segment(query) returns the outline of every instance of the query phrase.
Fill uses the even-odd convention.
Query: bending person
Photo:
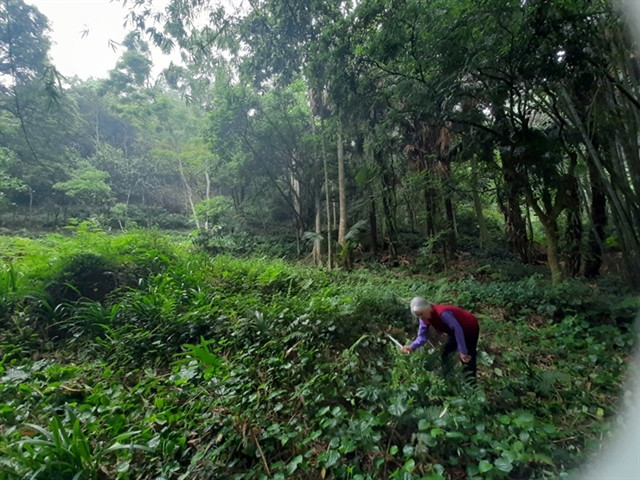
[[[414,297],[411,302],[410,307],[412,314],[419,318],[419,327],[416,339],[409,345],[402,346],[402,353],[408,354],[416,350],[425,344],[429,337],[429,327],[431,326],[437,331],[447,334],[449,338],[444,347],[441,356],[445,373],[449,357],[457,350],[460,360],[464,365],[464,370],[475,379],[476,373],[477,344],[479,335],[479,327],[477,319],[473,314],[457,306],[433,304],[421,297]]]

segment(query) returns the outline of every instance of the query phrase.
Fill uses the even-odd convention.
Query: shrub
[[[73,301],[83,297],[94,300],[101,300],[117,286],[117,265],[111,260],[106,258],[102,255],[93,253],[79,253],[63,259],[53,266],[54,273],[50,282],[47,286],[47,291],[51,297],[54,305],[67,301]]]

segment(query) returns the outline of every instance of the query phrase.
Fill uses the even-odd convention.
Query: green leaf
[[[330,406],[326,406],[322,408],[317,412],[316,416],[323,416],[329,411],[331,407]]]
[[[411,472],[414,470],[415,466],[415,460],[411,458],[409,458],[405,463],[403,467],[403,469],[407,471],[407,472]]]
[[[105,452],[111,452],[121,450],[139,450],[151,452],[153,448],[143,445],[137,444],[124,444],[117,442],[105,449]]]
[[[295,457],[295,458],[291,460],[287,466],[287,472],[290,474],[294,473],[298,467],[298,466],[303,460],[303,455],[299,455]]]
[[[507,459],[502,458],[498,458],[494,463],[494,466],[498,469],[503,472],[508,473],[513,469],[512,462]]]
[[[505,425],[507,425],[511,423],[511,417],[507,415],[504,414],[499,416],[498,417],[499,422]]]
[[[325,468],[330,468],[338,462],[340,458],[340,454],[336,451],[332,450],[327,453],[325,464]]]
[[[406,407],[399,402],[390,405],[388,410],[393,416],[398,417],[402,416],[405,412],[406,411]]]
[[[129,461],[125,461],[117,464],[116,468],[116,472],[119,473],[125,473],[129,471],[130,467],[130,463]]]
[[[11,406],[7,404],[3,403],[0,403],[0,416],[3,416],[7,414],[12,413],[15,409]]]
[[[534,421],[534,416],[532,413],[528,412],[524,411],[526,412],[520,412],[517,417],[517,422],[516,422],[518,425],[526,423],[530,423]]]
[[[489,462],[487,460],[483,460],[479,463],[478,468],[478,469],[480,473],[484,473],[490,471],[493,467],[493,465]]]

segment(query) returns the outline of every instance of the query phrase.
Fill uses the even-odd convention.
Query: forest
[[[243,0],[123,0],[129,34],[113,43],[120,56],[105,78],[63,77],[52,60],[49,19],[24,0],[1,0],[0,5],[0,480],[19,479],[314,479],[378,480],[579,479],[625,424],[638,396],[628,379],[636,377],[640,271],[640,42],[629,12],[606,0]],[[403,356],[387,335],[409,344],[419,326],[408,306],[412,296],[463,307],[479,317],[478,382],[469,382],[458,364],[450,376],[442,373],[439,354],[445,339],[435,334],[421,351]],[[178,53],[181,61],[157,72],[151,51]]]

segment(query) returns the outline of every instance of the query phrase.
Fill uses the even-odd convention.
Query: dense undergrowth
[[[146,232],[112,236],[80,230],[72,237],[50,236],[36,240],[14,237],[0,238],[0,479],[73,479],[422,479],[563,478],[578,470],[621,423],[628,363],[635,342],[633,322],[638,298],[611,281],[594,284],[572,281],[552,289],[540,275],[502,281],[487,263],[453,279],[432,279],[395,271],[329,272],[270,259],[204,255],[188,242]],[[481,323],[478,383],[467,384],[459,372],[445,380],[440,371],[437,338],[418,354],[402,357],[384,335],[387,331],[404,341],[414,336],[416,326],[408,313],[408,299],[419,294],[438,302],[455,303],[477,312]]]

